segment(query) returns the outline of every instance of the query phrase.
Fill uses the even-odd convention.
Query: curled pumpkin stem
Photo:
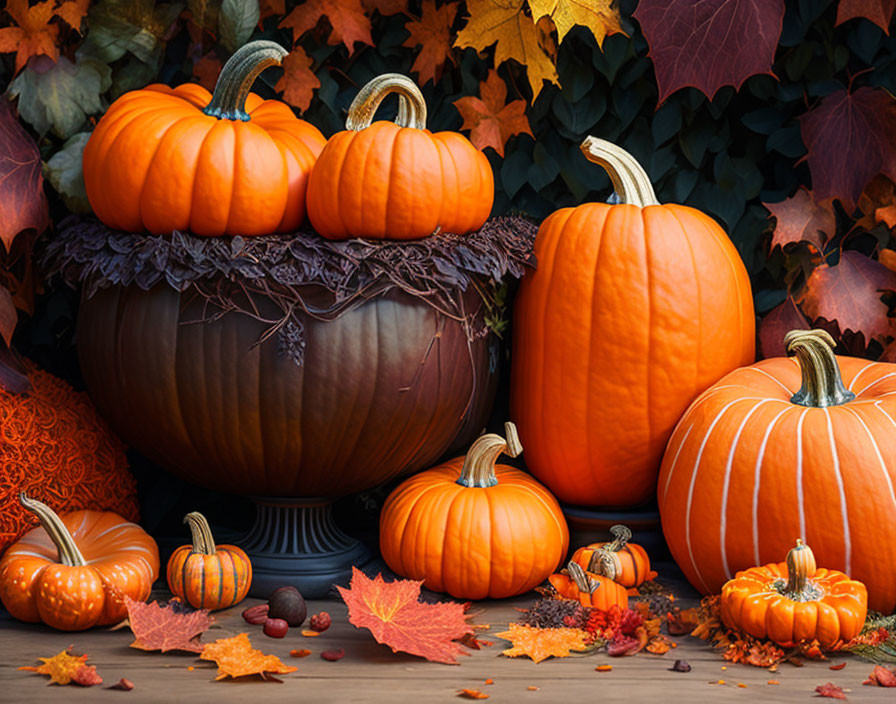
[[[567,571],[570,578],[580,592],[590,594],[594,592],[601,586],[599,582],[593,579],[574,561],[570,561],[567,567]]]
[[[498,481],[495,472],[495,465],[498,458],[502,453],[514,458],[522,452],[522,448],[515,425],[509,421],[505,425],[505,433],[507,437],[503,438],[496,434],[485,434],[476,439],[466,454],[460,476],[456,482],[460,485],[471,488],[485,488],[497,485]]]
[[[62,565],[73,566],[83,566],[87,564],[85,559],[76,544],[73,537],[59,516],[48,506],[42,502],[28,497],[24,491],[19,494],[19,499],[22,506],[36,515],[41,525],[48,534],[57,549],[59,561]]]
[[[397,93],[399,97],[399,109],[395,121],[399,126],[420,129],[426,129],[427,111],[425,100],[418,86],[409,77],[395,73],[389,73],[378,76],[367,83],[358,93],[349,108],[346,123],[346,129],[352,131],[360,131],[370,126],[382,100],[390,93]]]
[[[189,525],[192,536],[192,553],[206,555],[216,555],[216,547],[211,530],[206,518],[200,512],[191,512],[186,515],[184,519],[184,523]]]
[[[622,524],[616,524],[610,528],[610,533],[614,536],[614,540],[607,545],[608,549],[614,552],[618,552],[624,549],[632,537],[632,531],[626,526]]]
[[[791,402],[798,405],[813,407],[825,407],[845,404],[855,398],[855,394],[844,387],[840,370],[834,351],[836,343],[829,333],[821,328],[812,330],[793,330],[787,333],[784,340],[788,352],[797,358],[801,371],[802,385],[799,391],[791,397]]]
[[[268,67],[280,64],[282,60],[289,52],[274,41],[258,40],[245,45],[238,50],[228,59],[221,72],[216,83],[213,95],[209,103],[203,110],[205,114],[221,119],[249,121],[250,117],[245,110],[245,103],[254,81]]]
[[[580,149],[588,160],[603,167],[609,176],[619,202],[644,207],[651,205],[659,205],[653,187],[645,170],[632,155],[617,145],[599,138],[589,136],[580,144]]]

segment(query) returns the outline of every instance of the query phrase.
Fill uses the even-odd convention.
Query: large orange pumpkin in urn
[[[556,211],[543,222],[536,240],[537,271],[524,277],[515,306],[510,412],[527,452],[527,467],[563,501],[578,505],[633,506],[647,502],[654,494],[662,453],[676,423],[694,397],[731,370],[754,361],[755,322],[749,278],[737,251],[721,227],[710,217],[688,206],[658,203],[646,173],[631,155],[609,142],[589,137],[581,147],[587,158],[607,169],[621,204],[589,203]]]

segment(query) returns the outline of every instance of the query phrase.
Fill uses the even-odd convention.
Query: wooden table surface
[[[488,635],[505,629],[533,599],[535,594],[501,602],[484,602],[475,606],[486,611],[474,620],[492,627],[479,635],[496,643],[461,659],[460,666],[440,665],[399,653],[375,642],[368,631],[356,629],[347,622],[345,606],[337,600],[309,602],[309,614],[326,609],[333,617],[333,626],[318,638],[304,638],[294,629],[282,640],[265,637],[260,626],[250,626],[239,617],[243,607],[261,602],[249,599],[237,608],[215,614],[218,623],[203,636],[204,642],[248,631],[254,646],[299,668],[295,673],[282,676],[282,685],[255,677],[215,682],[216,666],[190,655],[149,653],[128,647],[133,638],[129,629],[62,634],[42,626],[20,624],[0,610],[0,702],[155,702],[216,703],[294,702],[387,702],[391,704],[457,701],[460,688],[476,688],[490,695],[489,702],[517,704],[619,702],[786,702],[813,701],[815,686],[830,680],[848,690],[849,701],[896,703],[895,690],[861,685],[873,665],[851,656],[826,662],[809,662],[800,668],[784,663],[776,673],[745,665],[729,665],[701,640],[676,636],[679,647],[662,656],[643,654],[612,659],[603,653],[545,661],[537,665],[526,659],[499,656],[506,642]],[[91,688],[47,686],[48,677],[15,669],[21,665],[36,665],[38,657],[50,657],[73,643],[75,653],[89,653],[88,663],[96,666],[105,684]],[[696,595],[682,583],[675,588],[684,607],[696,604]],[[346,657],[334,663],[319,657],[322,650],[344,647]],[[128,692],[105,689],[123,677],[133,680],[136,689]],[[668,671],[676,658],[686,659],[693,669],[688,674]],[[290,649],[309,648],[313,654],[305,658],[289,658]],[[829,671],[829,664],[848,661],[844,670]],[[612,672],[595,672],[597,664],[612,664]],[[154,597],[164,599],[168,594],[161,590]],[[780,685],[767,685],[769,679],[779,680]]]

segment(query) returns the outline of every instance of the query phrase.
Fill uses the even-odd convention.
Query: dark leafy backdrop
[[[497,180],[495,214],[519,210],[539,220],[555,209],[609,197],[610,184],[603,171],[580,156],[579,143],[588,133],[620,143],[645,165],[661,200],[686,203],[709,213],[724,224],[752,276],[763,353],[780,354],[780,339],[787,328],[812,322],[829,328],[847,352],[896,361],[892,313],[896,258],[891,239],[896,221],[896,79],[896,38],[890,32],[896,1],[705,0],[712,12],[702,20],[684,0],[593,2],[587,12],[575,0],[307,0],[303,2],[219,0],[156,3],[151,0],[8,0],[0,22],[0,78],[22,124],[40,147],[52,222],[87,207],[79,175],[80,153],[95,121],[117,95],[157,80],[172,85],[195,79],[210,88],[228,54],[248,39],[269,38],[291,49],[282,69],[267,70],[255,87],[265,97],[281,97],[329,135],[343,127],[345,111],[360,86],[377,74],[393,71],[412,75],[422,84],[432,129],[466,130],[491,161]],[[12,345],[77,384],[78,374],[72,343],[77,295],[32,275],[29,252],[37,236],[53,237],[36,195],[15,207],[34,210],[34,215],[0,233],[6,247],[0,277],[0,334],[7,339],[15,322],[12,305],[22,310]],[[135,460],[150,521],[181,514],[184,489]],[[0,110],[0,140],[28,152],[13,111]],[[10,204],[12,179],[6,178],[0,198]],[[506,406],[500,400],[493,419],[500,425]],[[0,160],[0,173],[12,173],[11,160]],[[375,495],[349,500],[376,505]],[[388,118],[395,108],[387,102],[381,114]]]

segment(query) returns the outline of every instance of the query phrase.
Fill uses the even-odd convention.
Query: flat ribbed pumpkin
[[[631,155],[611,143],[590,137],[581,144],[586,157],[607,169],[621,204],[589,203],[556,211],[542,223],[536,241],[537,270],[524,278],[515,303],[510,410],[527,450],[527,466],[562,502],[595,506],[635,506],[652,498],[663,452],[675,424],[694,397],[731,370],[754,360],[754,315],[749,278],[735,247],[712,218],[691,207],[658,203],[646,173]]]
[[[184,84],[173,89],[160,83],[124,94],[111,105],[94,130],[83,153],[84,184],[92,210],[106,225],[123,231],[167,234],[177,229],[204,236],[255,235],[294,230],[304,221],[308,174],[326,141],[317,128],[297,118],[287,105],[277,100],[264,100],[249,91],[254,80],[265,68],[279,63],[287,51],[270,41],[257,41],[244,45],[226,62],[212,95],[198,84]]]
[[[566,522],[555,499],[542,485],[520,470],[495,463],[501,452],[516,457],[522,450],[513,423],[506,423],[507,440],[495,434],[480,435],[466,455],[411,477],[390,494],[383,508],[380,521],[380,549],[386,564],[399,575],[423,581],[427,588],[463,599],[505,598],[527,592],[546,579],[566,556],[569,537]]]
[[[370,81],[358,94],[349,109],[345,130],[334,135],[320,154],[309,181],[307,201],[310,221],[317,232],[330,240],[357,237],[405,240],[418,239],[439,231],[462,235],[480,228],[490,214],[494,197],[494,179],[488,159],[461,134],[447,131],[433,133],[426,129],[426,104],[418,87],[408,78],[399,74],[384,74]],[[393,91],[400,96],[399,109],[395,122],[371,121],[383,98]]]
[[[834,340],[823,330],[789,332],[784,341],[795,358],[772,358],[730,373],[693,403],[675,430],[665,455],[659,481],[658,496],[664,534],[673,556],[691,583],[703,593],[714,593],[739,570],[773,561],[789,548],[789,536],[801,535],[812,545],[820,563],[845,573],[867,585],[869,607],[890,614],[896,603],[896,365],[833,355]]]

